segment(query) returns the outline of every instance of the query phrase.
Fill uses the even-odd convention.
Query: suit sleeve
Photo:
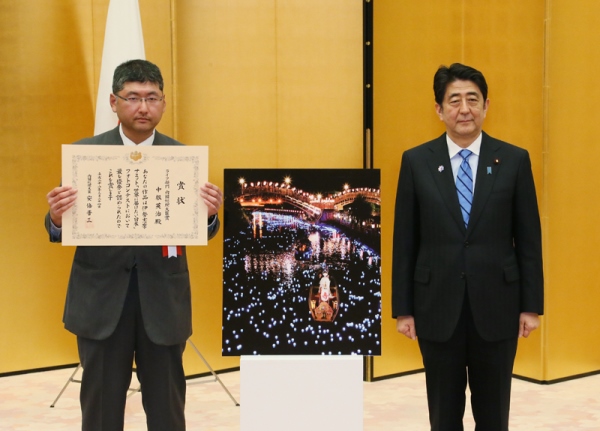
[[[419,227],[418,205],[415,192],[413,173],[409,157],[405,151],[402,158],[396,197],[393,242],[392,287],[392,317],[413,315],[413,292],[414,288],[413,277],[417,251],[418,247]]]
[[[212,221],[209,217],[208,232],[208,240],[212,239],[217,233],[219,231],[220,225],[220,221],[218,217],[218,215],[214,215],[212,219]]]
[[[540,219],[534,182],[529,155],[525,150],[525,155],[522,159],[519,168],[517,185],[514,197],[513,225],[514,231],[514,245],[520,269],[521,295],[521,312],[533,312],[541,315],[544,311],[543,273],[541,227]]]
[[[62,242],[62,229],[56,227],[52,222],[50,217],[50,213],[48,212],[45,217],[45,227],[49,235],[49,240],[54,243],[58,243]]]

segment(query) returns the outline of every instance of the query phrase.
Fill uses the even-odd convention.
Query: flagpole
[[[178,126],[177,115],[178,111],[177,107],[178,97],[178,84],[177,75],[178,71],[177,66],[177,51],[176,36],[177,32],[176,21],[176,9],[175,0],[170,0],[170,9],[171,17],[170,21],[171,51],[171,65],[172,87],[171,115],[173,127],[173,137],[178,140]]]

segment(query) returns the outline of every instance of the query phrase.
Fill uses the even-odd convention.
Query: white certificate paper
[[[199,195],[199,189],[208,179],[208,146],[148,146],[136,147],[120,145],[62,145],[62,174],[63,184],[70,184],[79,191],[73,210],[62,215],[62,245],[160,245],[165,246],[188,245],[207,245],[207,208]]]

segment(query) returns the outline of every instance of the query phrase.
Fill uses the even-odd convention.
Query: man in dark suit
[[[530,159],[527,151],[491,137],[481,130],[489,105],[485,78],[479,71],[461,64],[454,64],[449,67],[441,66],[434,76],[435,109],[439,117],[446,125],[446,134],[403,153],[396,198],[392,290],[392,310],[399,332],[412,339],[418,339],[425,369],[431,431],[462,431],[466,384],[470,386],[472,408],[477,431],[508,431],[511,377],[519,336],[527,337],[539,324],[539,317],[543,312],[543,278],[540,221]]]
[[[186,342],[192,332],[190,281],[185,247],[174,257],[164,256],[162,246],[78,246],[75,252],[68,288],[63,320],[67,329],[77,335],[78,349],[83,372],[80,397],[82,412],[82,430],[87,431],[123,431],[125,405],[134,359],[142,390],[142,399],[149,431],[185,431],[184,409],[186,386],[182,357]],[[155,130],[166,108],[162,76],[158,67],[146,60],[133,60],[116,67],[110,103],[121,124],[111,131],[74,143],[88,145],[183,145]],[[68,185],[57,187],[48,193],[47,198],[50,209],[45,218],[45,224],[52,242],[61,242],[62,215],[73,206],[78,192]],[[212,238],[220,228],[217,214],[222,202],[222,192],[215,185],[207,183],[198,191],[208,209],[208,239]]]

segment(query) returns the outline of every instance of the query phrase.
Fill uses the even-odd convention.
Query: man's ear
[[[111,92],[110,96],[109,101],[112,111],[116,113],[117,111],[116,105],[117,101],[116,95],[115,97]]]
[[[441,121],[442,119],[443,121],[443,109],[441,105],[437,103],[435,105],[435,109],[437,114]]]
[[[485,102],[484,101],[483,112],[483,117],[484,119],[486,115],[489,108],[490,102],[489,98],[488,100],[487,98]]]

